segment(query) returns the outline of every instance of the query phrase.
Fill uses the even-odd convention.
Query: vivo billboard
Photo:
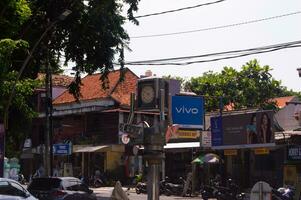
[[[245,113],[229,115],[225,115],[221,117],[221,121],[217,118],[212,118],[211,122],[212,140],[212,146],[223,149],[224,148],[237,148],[260,147],[275,146],[273,117],[274,113],[273,111],[259,111],[261,112]]]
[[[173,96],[172,99],[172,116],[173,124],[179,124],[181,128],[186,128],[203,129],[204,127],[204,98],[200,96]]]

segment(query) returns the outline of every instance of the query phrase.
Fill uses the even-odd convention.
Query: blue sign
[[[53,154],[56,155],[71,155],[72,151],[71,153],[71,144],[69,143],[67,144],[54,144],[53,147]]]
[[[219,146],[223,145],[223,138],[222,121],[222,117],[220,116],[216,117],[211,117],[210,120],[211,130],[211,134],[212,146]]]
[[[204,98],[199,96],[173,96],[172,99],[172,116],[173,124],[179,124],[181,128],[190,128],[203,129],[204,127]]]

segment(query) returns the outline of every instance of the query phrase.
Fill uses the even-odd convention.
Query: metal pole
[[[49,85],[50,89],[49,94],[49,128],[50,126],[49,135],[50,152],[49,156],[50,162],[49,160],[50,172],[50,176],[54,175],[53,174],[53,112],[52,95],[52,67],[48,64],[49,66],[49,81],[50,79]],[[48,58],[48,62],[49,62],[49,56]]]
[[[49,150],[50,142],[49,144],[50,138],[49,139],[50,125],[50,121],[49,110],[50,92],[50,84],[49,86],[50,81],[49,70],[48,53],[47,53],[46,72],[45,82],[46,94],[46,111],[45,109],[46,121],[45,135],[44,144],[45,145],[44,152],[44,160],[45,176],[49,177],[48,176],[50,175],[49,158]],[[48,52],[48,49],[47,50]]]
[[[159,200],[159,183],[160,179],[159,175],[161,163],[162,163],[163,155],[163,150],[165,134],[164,130],[165,122],[165,112],[164,114],[165,106],[165,93],[164,89],[160,89],[160,119],[159,123],[155,124],[155,129],[153,133],[153,137],[151,140],[151,144],[146,145],[146,150],[149,151],[150,155],[148,155],[149,168],[148,177],[147,187],[148,200]]]
[[[148,190],[148,200],[159,200],[159,166],[161,165],[157,164],[151,164],[150,167],[149,175],[148,180],[148,185],[152,189]]]

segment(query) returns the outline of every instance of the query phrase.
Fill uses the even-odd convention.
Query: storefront
[[[103,173],[110,173],[115,170],[116,170],[123,165],[122,161],[122,157],[124,153],[124,145],[100,145],[96,146],[86,145],[73,145],[73,164],[74,174],[77,175],[81,174],[85,177],[89,177],[93,176],[96,170],[100,170]]]

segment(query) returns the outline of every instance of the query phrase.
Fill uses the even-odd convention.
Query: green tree
[[[56,21],[58,22],[48,33],[41,43],[41,47],[34,54],[31,64],[33,66],[27,75],[33,77],[39,72],[43,71],[43,67],[45,62],[46,54],[50,53],[51,66],[55,69],[60,69],[59,61],[64,60],[65,64],[70,61],[76,63],[75,72],[75,80],[70,86],[70,91],[78,98],[80,94],[79,87],[81,81],[80,77],[82,73],[92,73],[98,70],[104,71],[103,80],[109,71],[113,69],[113,63],[115,55],[119,54],[119,62],[123,64],[123,47],[128,48],[129,36],[122,27],[126,20],[130,20],[137,24],[132,12],[138,10],[137,5],[139,0],[124,0],[120,1],[114,0],[75,0],[45,0],[41,1],[33,0],[29,0],[32,13],[31,17],[20,30],[19,37],[29,42],[30,46],[34,44],[49,25]],[[64,21],[58,21],[60,15],[66,9],[73,11]],[[129,5],[127,17],[123,17],[122,12],[125,5]]]
[[[0,104],[0,109],[1,119],[4,115],[5,109],[8,104],[7,100],[8,100],[11,92],[14,85],[16,85],[16,93],[11,103],[11,107],[10,111],[9,116],[11,116],[10,125],[11,128],[8,130],[6,140],[6,155],[10,157],[11,156],[16,156],[16,152],[20,150],[20,145],[28,134],[28,125],[31,120],[36,114],[29,103],[35,88],[40,84],[37,81],[27,78],[20,80],[16,80],[18,72],[11,70],[12,64],[12,55],[17,51],[23,51],[27,49],[28,43],[24,41],[20,40],[2,39],[0,42]]]
[[[58,64],[63,58],[66,62],[71,61],[76,62],[76,77],[74,82],[70,86],[70,90],[78,98],[79,92],[80,77],[81,73],[92,73],[99,69],[103,70],[105,77],[109,70],[113,69],[114,54],[119,54],[119,62],[123,64],[123,48],[128,46],[129,38],[122,26],[126,19],[138,24],[133,16],[133,12],[137,10],[138,0],[125,0],[121,1],[113,0],[88,0],[2,0],[0,3],[0,73],[0,113],[2,118],[4,109],[7,104],[8,94],[16,83],[16,91],[9,112],[9,121],[10,127],[7,140],[7,146],[16,147],[19,145],[16,141],[24,142],[19,138],[27,136],[25,132],[29,128],[24,128],[35,114],[31,107],[29,99],[38,83],[34,80],[39,72],[44,72],[47,55],[49,55],[50,64],[55,72],[60,72],[62,66]],[[33,47],[41,38],[42,40],[37,49],[33,52],[31,60],[19,80],[15,78],[29,52],[33,49]],[[73,13],[67,17],[65,21],[59,21],[59,15],[68,8]],[[122,16],[122,10],[124,5],[128,5],[127,17]],[[45,32],[50,26],[56,24],[52,28]],[[42,38],[43,33],[48,33]]]
[[[215,73],[211,71],[205,73],[201,76],[196,78],[191,78],[191,80],[186,83],[186,87],[193,92],[206,97],[206,109],[210,111],[219,109],[221,96],[222,98],[223,105],[232,105],[235,109],[250,108],[261,108],[265,109],[270,108],[275,108],[275,103],[270,100],[272,98],[290,95],[301,95],[292,91],[288,91],[287,88],[281,85],[281,81],[275,80],[270,73],[272,69],[267,65],[261,67],[259,63],[256,59],[250,61],[243,65],[240,71],[238,71],[231,67],[224,67],[220,73]]]

